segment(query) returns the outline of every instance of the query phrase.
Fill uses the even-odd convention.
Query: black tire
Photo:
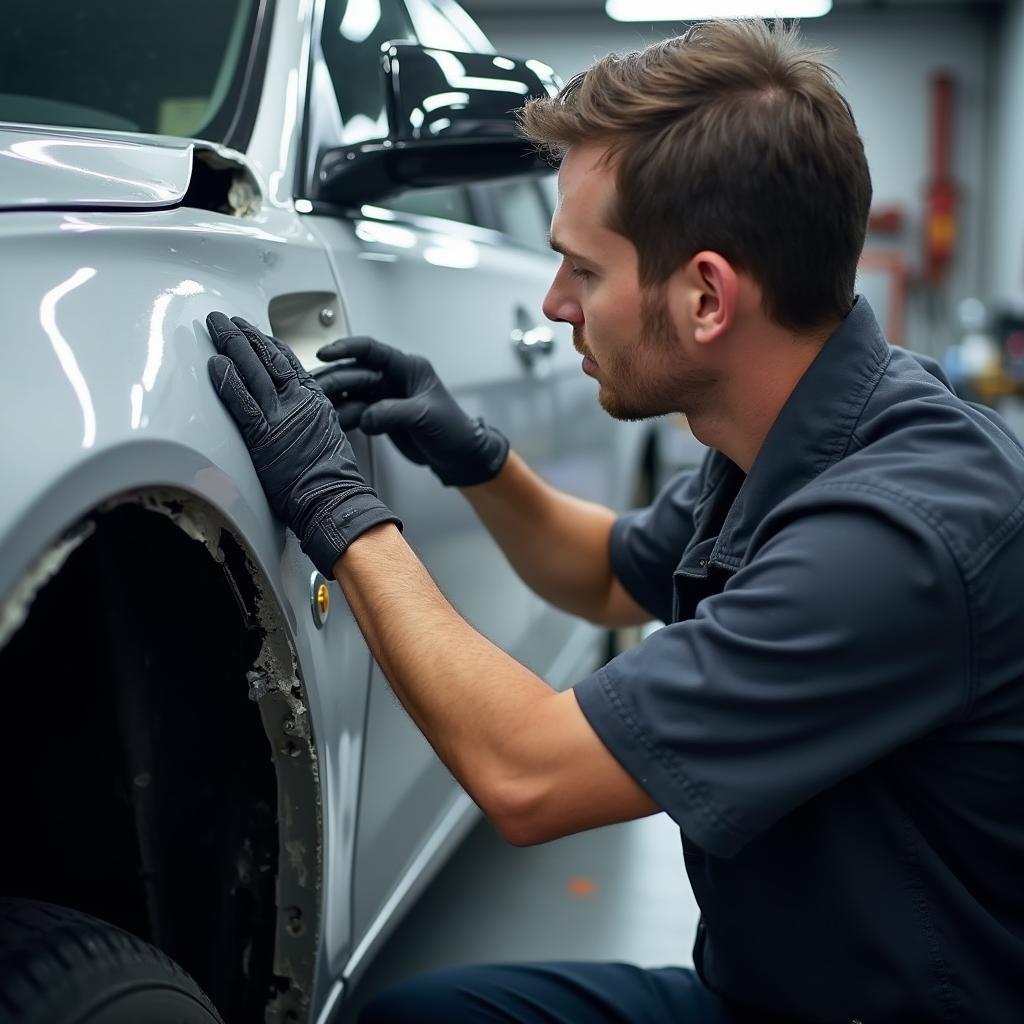
[[[193,980],[167,956],[138,938],[100,920],[78,912],[45,903],[24,900],[0,899],[0,1024],[222,1024],[220,1016]]]

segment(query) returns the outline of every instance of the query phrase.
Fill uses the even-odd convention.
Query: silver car
[[[0,51],[0,319],[3,331],[0,472],[0,678],[6,703],[0,761],[6,821],[0,858],[0,1021],[327,1021],[390,928],[478,813],[390,694],[334,582],[324,581],[271,514],[242,440],[208,381],[206,313],[219,308],[274,332],[312,366],[316,347],[343,334],[367,334],[427,356],[470,415],[485,414],[539,472],[559,487],[615,507],[628,502],[644,466],[645,427],[616,424],[602,413],[562,325],[546,325],[539,308],[554,267],[540,164],[514,135],[510,110],[556,85],[543,64],[497,56],[467,14],[448,0],[189,0],[16,3],[5,6]],[[465,501],[388,444],[353,436],[361,462],[445,593],[477,628],[559,689],[574,683],[603,657],[604,633],[545,604],[516,577]]]

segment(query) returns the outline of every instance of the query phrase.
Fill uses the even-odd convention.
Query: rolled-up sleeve
[[[970,637],[966,588],[940,534],[911,513],[894,506],[893,515],[839,505],[793,518],[762,544],[748,565],[732,576],[722,592],[701,602],[694,619],[665,627],[575,686],[582,711],[608,749],[693,841],[714,855],[730,856],[801,803],[964,711],[970,688]]]

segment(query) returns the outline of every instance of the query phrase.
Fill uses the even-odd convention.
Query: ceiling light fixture
[[[613,20],[624,22],[667,21],[694,21],[721,18],[809,18],[825,16],[832,10],[832,0],[606,0],[606,13]]]

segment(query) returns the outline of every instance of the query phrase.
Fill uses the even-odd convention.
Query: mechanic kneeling
[[[647,509],[622,515],[558,492],[532,473],[495,428],[467,418],[426,361],[368,339],[342,339],[319,353],[331,365],[315,382],[283,345],[243,321],[211,313],[211,378],[242,432],[272,506],[322,572],[335,576],[392,688],[445,763],[510,843],[528,844],[664,810],[680,825],[686,869],[702,912],[691,970],[591,963],[476,966],[430,973],[379,994],[363,1012],[363,1022],[902,1022],[1021,1022],[1024,1006],[1024,454],[995,414],[957,399],[934,364],[886,344],[868,304],[852,292],[872,191],[857,126],[827,67],[787,29],[720,21],[622,58],[605,57],[550,100],[532,101],[522,116],[526,135],[564,154],[551,245],[564,256],[544,305],[550,319],[568,322],[607,413],[624,420],[681,412],[710,451],[699,470],[677,476]],[[363,479],[343,430],[359,425],[461,489],[524,580],[552,604],[613,627],[659,618],[669,625],[561,694],[474,631],[449,605],[402,537],[398,520]]]

